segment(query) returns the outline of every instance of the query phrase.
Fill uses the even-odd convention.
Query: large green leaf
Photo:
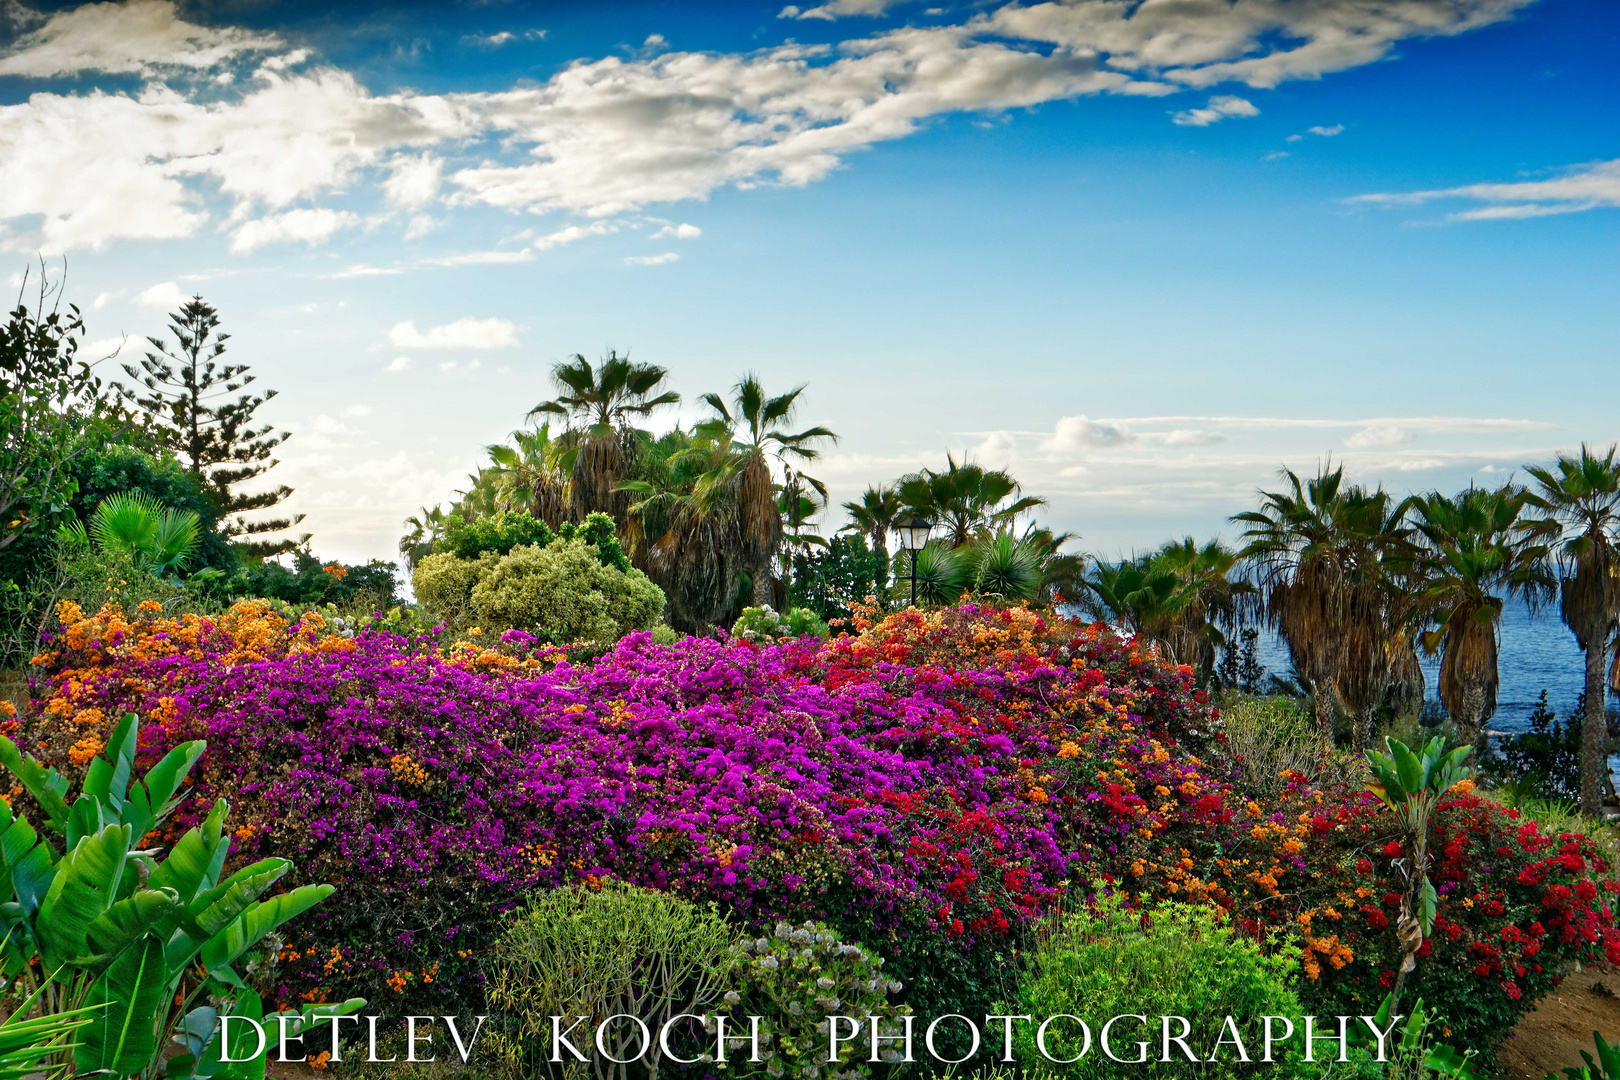
[[[25,819],[17,818],[0,836],[0,857],[4,862],[10,885],[25,916],[31,920],[50,885],[55,871],[56,853],[45,842],[37,842],[37,833]]]
[[[196,1065],[195,1074],[200,1077],[213,1077],[217,1080],[263,1080],[266,1074],[267,1051],[245,1060],[227,1062],[220,1060],[228,1045],[220,1030],[215,1030]],[[229,1036],[228,1055],[233,1058],[248,1058],[257,1043],[257,1036],[252,1027],[244,1022],[235,1022],[222,1030]],[[257,994],[249,990],[238,994],[230,1014],[263,1023],[263,1009],[261,1000]],[[269,1032],[266,1032],[266,1051],[268,1050]]]
[[[124,869],[129,843],[129,831],[126,826],[110,825],[97,835],[84,838],[58,865],[56,874],[40,906],[36,922],[43,960],[47,968],[55,968],[85,954],[87,929],[112,904]]]
[[[109,963],[129,945],[158,926],[180,905],[172,890],[141,889],[126,899],[113,903],[105,913],[91,923],[87,930],[88,957]]]
[[[176,794],[191,770],[206,748],[206,743],[199,740],[180,744],[163,757],[146,775],[143,781],[134,785],[131,790],[129,803],[125,808],[123,821],[131,825],[137,841],[170,814],[183,798]]]
[[[318,904],[334,891],[333,885],[306,885],[251,906],[236,920],[208,940],[202,951],[202,961],[209,971],[226,967],[280,925]]]
[[[147,936],[134,948],[126,949],[112,965],[93,981],[85,998],[87,1006],[108,1006],[81,1032],[81,1043],[74,1055],[74,1065],[80,1074],[96,1070],[107,1070],[120,1077],[143,1071],[158,1056],[157,1020],[166,1013],[169,972],[163,958],[163,944],[155,938]]]
[[[65,845],[70,851],[84,837],[99,834],[106,825],[119,820],[118,814],[109,814],[105,803],[87,793],[80,795],[71,806],[65,832]]]
[[[1401,741],[1390,738],[1389,745],[1401,786],[1408,797],[1422,793],[1424,787],[1424,772],[1421,760]]]
[[[108,738],[101,754],[92,759],[87,769],[82,789],[84,794],[93,797],[107,807],[109,818],[120,819],[129,785],[138,741],[138,715],[132,712],[125,715]]]
[[[65,832],[68,810],[64,797],[69,782],[54,769],[47,770],[31,756],[25,757],[9,738],[0,735],[0,764],[10,770],[42,807],[52,828],[59,833]]]
[[[169,888],[175,891],[182,903],[190,904],[200,892],[213,887],[228,852],[228,844],[223,837],[222,826],[229,805],[222,799],[217,801],[203,824],[187,831],[174,846],[161,864],[153,871],[148,880],[148,888]]]
[[[285,859],[269,858],[242,868],[224,882],[200,894],[188,905],[186,913],[178,922],[180,932],[171,938],[167,949],[168,963],[178,970],[200,951],[206,942],[240,915],[255,900],[291,869],[292,864]]]

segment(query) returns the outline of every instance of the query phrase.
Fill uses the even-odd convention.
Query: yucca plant
[[[911,565],[897,564],[897,584],[905,579],[908,571],[914,571],[916,583],[916,599],[922,604],[941,605],[957,601],[973,582],[973,567],[958,549],[951,547],[947,541],[937,540],[912,553]]]
[[[108,554],[129,557],[139,566],[159,576],[171,574],[182,568],[199,542],[199,516],[196,512],[169,509],[144,491],[115,492],[103,499],[91,516],[88,528],[81,522],[75,521],[59,529],[59,538],[68,544],[87,545],[92,541]]]
[[[970,549],[973,566],[973,588],[977,593],[999,597],[1008,602],[1031,601],[1038,597],[1043,581],[1036,551],[1008,530],[1001,530],[976,542]]]
[[[59,1064],[69,1060],[77,1074],[102,1072],[118,1078],[215,1076],[219,1080],[263,1078],[264,1053],[249,1061],[223,1061],[218,1033],[222,1015],[244,1016],[279,1031],[282,1016],[289,1035],[362,1007],[362,999],[263,1017],[262,1005],[232,966],[279,926],[319,903],[334,890],[331,885],[309,885],[260,900],[293,866],[283,858],[262,859],[220,880],[229,849],[225,799],[217,801],[203,824],[186,832],[160,862],[156,850],[136,846],[175,811],[185,778],[206,747],[201,741],[188,742],[170,751],[139,780],[133,779],[139,719],[131,713],[116,726],[101,754],[89,763],[79,797],[67,803],[68,781],[0,736],[0,759],[40,806],[48,829],[62,839],[61,851],[7,806],[0,807],[0,893],[13,901],[0,907],[8,932],[0,958],[6,973],[34,991],[42,1017],[87,1018],[70,1053],[53,1049]],[[164,1043],[171,1036],[187,1049],[165,1063]]]
[[[1439,899],[1428,873],[1428,832],[1434,810],[1449,789],[1472,773],[1463,763],[1473,748],[1466,745],[1447,751],[1444,738],[1434,737],[1417,752],[1395,738],[1387,737],[1388,755],[1369,750],[1366,756],[1371,777],[1366,781],[1367,789],[1402,820],[1409,860],[1403,868],[1408,882],[1402,894],[1397,931],[1404,955],[1391,996],[1393,1013],[1407,974],[1416,967],[1416,953],[1429,933]]]

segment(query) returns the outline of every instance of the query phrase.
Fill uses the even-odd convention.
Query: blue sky
[[[807,382],[803,418],[842,434],[819,468],[837,500],[953,452],[1011,468],[1085,548],[1112,554],[1181,534],[1211,535],[1285,464],[1307,471],[1330,452],[1359,478],[1404,490],[1498,481],[1524,462],[1620,435],[1612,391],[1620,317],[1620,6],[1596,0],[1230,0],[943,4],[840,0],[796,17],[776,4],[202,4],[128,3],[0,8],[0,242],[18,271],[37,253],[68,258],[69,288],[101,350],[157,332],[177,299],[197,291],[219,308],[237,359],[281,393],[260,415],[295,432],[274,478],[292,484],[323,557],[390,556],[404,515],[450,497],[487,443],[520,426],[557,360],[614,348],[666,366],[690,402],[753,368],[772,389]]]

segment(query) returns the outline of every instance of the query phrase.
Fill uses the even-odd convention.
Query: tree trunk
[[[1480,738],[1481,718],[1484,712],[1485,700],[1485,689],[1482,683],[1471,680],[1465,683],[1455,722],[1458,731],[1460,744],[1476,749]]]
[[[1373,710],[1369,709],[1363,714],[1354,714],[1353,719],[1352,746],[1355,751],[1359,754],[1365,753],[1369,746],[1373,727],[1375,720]]]
[[[771,566],[773,559],[771,554],[767,554],[763,560],[752,569],[753,580],[752,597],[752,606],[758,607],[765,606],[772,606]]]
[[[1325,678],[1317,681],[1315,689],[1315,712],[1319,739],[1323,746],[1332,748],[1334,740],[1334,721],[1331,682]]]
[[[1586,651],[1586,691],[1581,764],[1581,812],[1595,818],[1600,813],[1605,776],[1608,770],[1606,747],[1606,709],[1607,634],[1595,633],[1588,636],[1589,645]]]

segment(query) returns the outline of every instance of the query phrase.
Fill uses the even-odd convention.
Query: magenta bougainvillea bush
[[[487,644],[401,636],[379,626],[343,637],[310,616],[292,624],[249,602],[217,618],[162,618],[155,612],[64,613],[62,634],[36,666],[34,714],[14,721],[35,752],[72,772],[99,749],[108,726],[127,710],[143,715],[143,751],[155,756],[185,738],[209,741],[181,827],[228,797],[239,860],[275,853],[295,859],[302,880],[337,884],[334,900],[292,927],[266,988],[285,1001],[362,993],[382,1008],[441,1013],[479,994],[482,957],[502,914],[538,888],[618,878],[718,904],[743,924],[820,919],[889,956],[918,1012],[981,1012],[1009,990],[1005,979],[1021,934],[1065,895],[1105,890],[1218,904],[1255,935],[1288,929],[1311,989],[1329,1001],[1376,999],[1396,943],[1382,904],[1393,876],[1393,823],[1355,788],[1318,789],[1301,777],[1263,805],[1240,789],[1213,710],[1192,675],[1104,628],[978,605],[893,615],[835,639],[759,643],[694,637],[664,647],[637,633],[587,665],[514,630]],[[1460,792],[1441,814],[1442,906],[1431,966],[1485,1003],[1468,1014],[1500,1029],[1577,958],[1620,957],[1603,860],[1588,840],[1544,837],[1497,804]]]

